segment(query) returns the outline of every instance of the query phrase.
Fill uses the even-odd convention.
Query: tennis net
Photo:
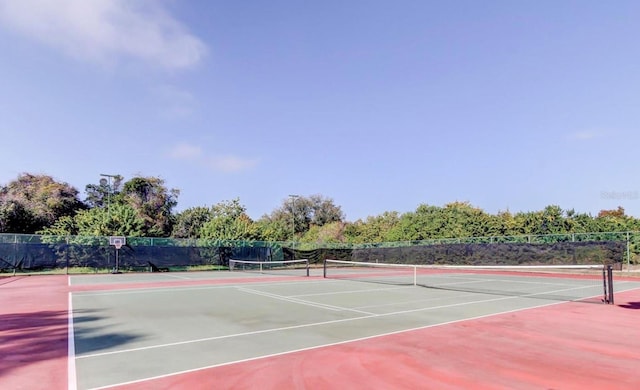
[[[254,261],[229,259],[229,271],[235,271],[252,272],[256,273],[298,276],[309,276],[309,259],[301,259],[281,261]]]
[[[549,265],[529,266],[525,265],[511,266],[473,266],[394,264],[334,260],[324,260],[324,278],[348,280],[396,285],[419,286],[442,290],[475,293],[566,301],[584,301],[613,303],[613,272],[611,266],[595,265]]]

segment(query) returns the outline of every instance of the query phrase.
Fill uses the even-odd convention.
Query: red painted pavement
[[[67,275],[40,275],[32,276],[0,277],[0,389],[7,390],[68,389],[68,291],[115,290],[141,288],[151,288],[238,283],[262,282],[295,279],[290,277],[233,278],[228,280],[178,281],[137,283],[82,285],[69,287]]]
[[[566,303],[475,320],[466,321],[409,332],[234,364],[118,387],[119,390],[162,389],[478,389],[640,389],[640,289],[632,292],[617,294],[618,305]]]
[[[123,389],[392,389],[640,389],[640,376],[637,372],[640,365],[640,290],[616,294],[616,305],[566,303],[397,334],[228,365],[117,387]],[[39,276],[0,279],[0,389],[67,389],[67,302],[69,289],[66,276]],[[101,289],[121,289],[123,285],[105,286],[92,286]]]
[[[66,389],[68,382],[67,378],[68,336],[68,309],[67,276],[24,276],[22,277],[0,278],[0,389],[23,390],[45,389]]]

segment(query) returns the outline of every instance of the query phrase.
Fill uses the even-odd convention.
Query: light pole
[[[118,175],[101,174],[99,175],[103,178],[99,181],[102,186],[107,186],[108,189],[107,194],[107,206],[108,214],[110,211],[110,196],[112,191],[111,180],[112,178],[116,178],[117,176]]]
[[[289,195],[292,201],[292,209],[291,207],[292,213],[292,243],[293,255],[293,259],[295,259],[295,231],[296,233],[295,224],[296,220],[295,215],[295,200],[300,196],[298,195]]]
[[[117,177],[117,175],[101,174],[99,175],[101,176],[100,183],[101,186],[107,186],[107,213],[108,215],[107,220],[107,224],[106,229],[109,234],[111,234],[110,228],[109,226],[111,222],[110,217],[110,198],[112,190],[111,179]],[[107,264],[111,263],[110,262],[110,251],[107,251]],[[115,273],[117,270],[117,258],[116,259],[116,264],[114,270]],[[117,256],[117,250],[115,255]]]

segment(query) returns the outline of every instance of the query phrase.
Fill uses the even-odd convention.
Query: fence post
[[[13,276],[17,275],[16,274],[16,270],[19,262],[18,261],[18,235],[16,234],[14,234],[14,243],[13,247],[14,251],[13,270]]]
[[[609,304],[614,304],[614,298],[613,277],[613,266],[608,264],[607,269],[608,290],[609,300]]]
[[[68,275],[69,273],[69,236],[65,236],[65,243],[66,247],[64,252],[65,254],[65,274]]]
[[[626,240],[627,268],[627,272],[630,272],[631,268],[630,261],[630,233],[628,230],[626,233]]]

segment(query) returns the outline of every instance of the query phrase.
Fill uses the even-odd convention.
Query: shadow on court
[[[119,332],[110,332],[102,326],[93,325],[92,323],[103,320],[106,316],[89,315],[88,313],[96,312],[93,310],[74,310],[74,325],[75,354],[93,353],[124,345],[143,338],[142,335],[117,331]]]
[[[43,361],[67,358],[68,311],[63,310],[52,310],[27,313],[0,314],[0,357],[0,362],[0,377],[7,375],[12,371],[19,368]],[[76,341],[85,347],[85,352],[91,352],[121,344],[125,344],[140,337],[135,335],[102,333],[98,336],[92,336],[92,327],[87,330],[75,335]],[[75,322],[89,323],[101,320],[104,317],[85,311],[75,315]]]
[[[14,369],[40,361],[59,358],[66,355],[67,333],[67,311],[42,311],[32,313],[0,314],[0,331],[3,335],[0,340],[0,353],[2,360],[0,367],[0,376],[4,376]]]
[[[621,307],[627,309],[640,309],[640,302],[627,302],[629,303],[619,305],[619,307]]]

